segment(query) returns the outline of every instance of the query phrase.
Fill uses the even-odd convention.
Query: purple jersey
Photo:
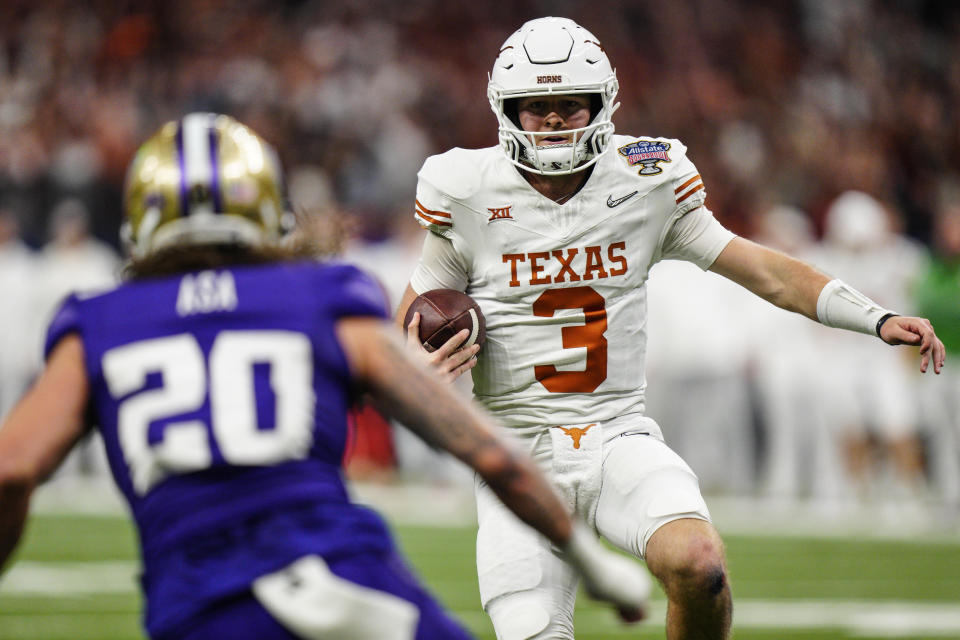
[[[69,298],[51,324],[46,346],[48,355],[62,337],[73,332],[81,336],[91,388],[91,420],[101,429],[113,477],[130,505],[139,530],[144,571],[142,581],[147,603],[146,625],[152,635],[163,635],[183,626],[206,607],[246,591],[254,578],[276,570],[309,553],[334,558],[369,552],[390,553],[393,546],[382,520],[370,510],[349,503],[340,472],[351,393],[347,363],[334,331],[337,320],[347,316],[387,317],[386,298],[377,283],[352,266],[333,264],[297,263],[235,268],[129,283],[101,296]]]

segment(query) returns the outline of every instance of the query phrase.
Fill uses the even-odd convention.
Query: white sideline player
[[[660,259],[684,259],[727,277],[773,303],[833,326],[879,335],[885,342],[921,345],[921,369],[940,370],[945,353],[928,320],[895,316],[844,284],[799,261],[738,237],[720,225],[705,206],[704,183],[679,140],[615,135],[611,117],[616,109],[617,79],[596,37],[569,19],[546,17],[528,22],[506,40],[490,74],[488,97],[499,122],[500,146],[477,150],[455,149],[428,159],[419,174],[415,216],[427,233],[421,259],[397,312],[400,319],[417,293],[439,287],[463,290],[478,301],[487,319],[487,342],[478,360],[475,345],[449,357],[424,355],[448,379],[473,368],[475,397],[513,431],[552,478],[573,509],[610,542],[645,561],[668,595],[667,637],[725,638],[731,626],[731,599],[723,548],[690,467],[665,445],[659,426],[644,414],[645,284],[650,266]],[[479,526],[477,556],[481,599],[500,640],[572,638],[576,577],[543,540],[511,516],[481,483],[478,492]],[[409,335],[416,335],[416,315]]]

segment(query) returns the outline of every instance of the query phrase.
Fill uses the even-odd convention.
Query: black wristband
[[[881,329],[883,325],[886,321],[892,317],[898,316],[899,314],[890,312],[885,314],[877,321],[876,328],[876,333],[878,337],[881,337]]]

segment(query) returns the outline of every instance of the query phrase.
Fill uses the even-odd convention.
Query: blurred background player
[[[36,312],[36,287],[32,280],[38,265],[37,257],[21,239],[17,207],[13,202],[0,202],[0,299],[4,300],[4,312],[0,316],[0,421],[7,414],[28,386],[37,370],[35,362],[35,345],[41,341]]]
[[[56,203],[50,213],[48,238],[38,256],[37,271],[29,277],[37,306],[35,317],[40,320],[37,329],[37,342],[33,347],[34,371],[39,372],[43,365],[43,328],[48,326],[65,298],[71,294],[93,295],[113,288],[120,279],[121,261],[116,251],[108,244],[93,236],[90,226],[90,213],[85,203],[78,198],[68,197]],[[85,484],[90,488],[109,481],[108,466],[99,432],[92,431],[76,446],[57,471],[57,478],[65,480],[64,487],[71,483]]]
[[[490,74],[487,96],[499,123],[499,146],[482,149],[455,149],[427,159],[419,174],[414,217],[428,231],[420,260],[396,315],[401,319],[417,294],[433,288],[456,288],[476,298],[487,318],[487,342],[478,361],[476,344],[444,360],[443,354],[428,356],[415,339],[407,342],[437,365],[444,378],[473,369],[474,395],[505,424],[549,474],[570,507],[613,544],[641,559],[662,583],[668,599],[668,638],[726,638],[730,632],[732,603],[723,547],[691,468],[665,444],[660,428],[645,412],[646,281],[652,264],[665,259],[682,259],[734,281],[765,300],[828,325],[870,334],[892,344],[921,344],[921,369],[941,370],[944,351],[928,320],[898,315],[800,261],[737,236],[717,222],[705,205],[705,185],[680,140],[613,135],[618,80],[597,37],[570,19],[549,17],[528,21],[502,44]],[[481,600],[501,640],[574,638],[573,612],[577,579],[567,566],[499,504],[482,481],[478,483],[477,561]]]
[[[861,501],[880,503],[892,508],[917,505],[926,486],[919,427],[916,372],[902,351],[875,348],[873,341],[853,333],[820,331],[813,346],[820,362],[830,361],[817,378],[827,422],[833,427],[835,446],[839,447],[846,472],[841,491]],[[809,260],[828,273],[858,284],[864,293],[886,307],[909,312],[915,307],[910,290],[918,276],[923,253],[917,243],[906,238],[894,227],[892,214],[874,197],[859,191],[847,191],[830,204],[825,217],[825,237]]]
[[[102,295],[70,295],[52,321],[46,342],[47,368],[0,430],[0,565],[9,558],[22,532],[33,488],[55,469],[92,424],[102,432],[114,479],[132,509],[141,544],[147,632],[153,638],[343,638],[447,640],[468,637],[410,575],[379,516],[349,502],[339,471],[346,437],[346,411],[356,393],[365,391],[432,445],[447,450],[474,468],[518,515],[548,537],[583,575],[594,593],[613,602],[626,619],[640,619],[649,585],[640,569],[603,549],[573,521],[543,478],[525,458],[515,455],[494,435],[492,423],[407,359],[395,328],[386,321],[386,301],[379,284],[352,266],[315,262],[295,246],[280,245],[286,215],[282,201],[279,164],[271,147],[252,131],[226,115],[194,113],[167,124],[141,147],[128,172],[123,233],[132,257],[126,283]]]
[[[934,221],[934,243],[925,259],[912,291],[918,312],[928,317],[942,329],[941,334],[948,355],[960,356],[960,183],[952,178],[941,183]],[[930,441],[929,458],[931,480],[951,521],[960,516],[960,376],[953,366],[936,383],[922,388],[922,414]]]
[[[753,296],[728,280],[683,261],[665,260],[654,265],[647,284],[648,332],[646,363],[647,376],[656,382],[645,389],[646,413],[669,428],[669,445],[696,472],[702,492],[744,496],[754,488],[757,462],[749,376],[754,310]]]
[[[745,329],[749,334],[749,367],[758,420],[755,446],[758,453],[758,492],[769,506],[782,511],[794,508],[807,499],[817,508],[834,509],[846,494],[840,454],[835,431],[829,423],[824,406],[829,389],[822,382],[822,355],[818,346],[821,331],[836,334],[796,314],[773,308],[754,297],[754,303],[746,315]],[[757,242],[809,262],[815,255],[816,237],[811,218],[799,209],[787,205],[762,202],[757,211],[754,238]]]

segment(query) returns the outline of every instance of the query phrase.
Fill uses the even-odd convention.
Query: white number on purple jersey
[[[311,445],[314,406],[312,349],[309,339],[301,333],[281,331],[223,331],[216,337],[207,362],[194,336],[187,334],[146,340],[111,349],[102,358],[103,373],[110,392],[116,399],[134,393],[118,405],[118,436],[135,491],[141,496],[168,474],[202,470],[213,464],[209,438],[213,437],[226,462],[239,465],[260,465],[307,457]],[[269,365],[271,389],[275,399],[274,429],[258,429],[257,402],[254,384],[254,367],[257,363]],[[202,420],[166,423],[160,441],[151,443],[148,438],[149,424],[169,417],[201,410],[209,389],[212,436]],[[161,374],[162,386],[141,391],[151,373]]]

